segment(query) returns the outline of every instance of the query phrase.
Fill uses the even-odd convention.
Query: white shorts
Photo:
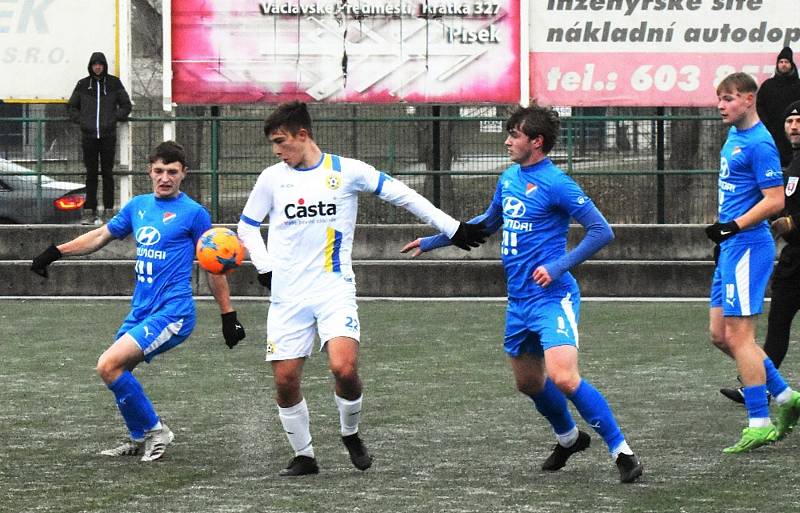
[[[272,303],[269,308],[267,323],[267,340],[266,361],[282,360],[307,357],[312,353],[315,335],[319,334],[320,351],[324,349],[325,343],[335,337],[347,337],[360,341],[360,327],[355,296],[355,288],[349,285],[319,296],[299,302],[288,302]]]

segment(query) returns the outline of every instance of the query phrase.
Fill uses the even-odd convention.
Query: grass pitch
[[[111,459],[97,453],[121,440],[125,432],[111,395],[94,373],[95,360],[111,341],[129,306],[123,301],[0,301],[0,465],[0,512],[387,512],[794,512],[800,510],[800,432],[780,443],[745,455],[724,455],[720,449],[735,442],[746,422],[744,410],[723,398],[716,389],[734,384],[735,366],[707,343],[707,309],[704,303],[583,303],[581,330],[581,373],[607,396],[630,443],[646,467],[642,482],[623,486],[600,438],[592,432],[592,446],[555,474],[538,470],[555,440],[529,400],[516,393],[501,345],[504,304],[480,302],[426,303],[362,302],[363,345],[360,365],[366,390],[361,432],[376,461],[366,473],[353,469],[339,440],[337,415],[325,355],[315,354],[307,363],[303,389],[311,412],[314,443],[321,470],[320,475],[286,480],[275,476],[292,454],[278,421],[269,366],[262,361],[266,303],[240,302],[237,307],[249,337],[232,351],[222,343],[217,306],[212,302],[198,302],[199,323],[191,339],[135,372],[177,438],[162,462],[143,464],[132,458]],[[797,348],[792,347],[783,367],[784,375],[797,385]]]

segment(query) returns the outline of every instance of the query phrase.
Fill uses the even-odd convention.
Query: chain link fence
[[[600,116],[585,112],[562,117],[561,139],[549,157],[580,184],[612,223],[707,223],[716,218],[716,178],[720,148],[726,132],[718,117],[684,109],[664,116],[657,112],[636,115],[617,109]],[[499,175],[510,163],[505,152],[503,123],[514,106],[311,105],[315,137],[323,151],[363,160],[407,183],[456,218],[468,218],[483,212],[491,199]],[[138,104],[131,119],[133,164],[130,169],[115,166],[117,177],[130,176],[134,195],[152,191],[146,172],[147,154],[162,140],[164,122],[175,122],[175,139],[186,147],[190,160],[190,173],[182,189],[210,209],[214,222],[235,223],[259,172],[276,161],[262,131],[267,108],[181,107],[171,119],[158,112],[150,116]],[[78,129],[64,117],[63,106],[44,106],[36,116],[14,116],[0,110],[0,156],[29,170],[31,175],[41,174],[82,186],[84,175]],[[363,195],[359,211],[358,223],[409,223],[417,220],[405,211],[389,206],[369,195]],[[0,202],[16,193],[3,184],[3,177],[20,173],[19,167],[4,171],[0,160]],[[35,198],[36,191],[26,192]]]

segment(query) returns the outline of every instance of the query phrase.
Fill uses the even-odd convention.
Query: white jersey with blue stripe
[[[718,180],[718,203],[719,219],[722,223],[733,221],[748,211],[764,197],[760,190],[783,185],[783,179],[778,152],[772,137],[761,121],[746,130],[739,130],[735,127],[731,127],[727,139],[720,152],[720,168]],[[739,233],[727,241],[722,245],[752,241],[769,241],[770,237],[768,224],[766,220]]]
[[[354,283],[352,264],[352,245],[357,216],[358,192],[369,192],[395,205],[404,207],[426,223],[452,237],[460,223],[435,207],[426,199],[401,182],[392,178],[363,162],[330,154],[323,154],[319,162],[310,168],[293,168],[282,162],[266,168],[260,175],[243,210],[238,227],[239,235],[247,248],[254,266],[261,273],[272,271],[272,302],[302,299],[313,296],[342,282]],[[269,216],[269,229],[266,249],[258,227]]]
[[[211,228],[210,214],[202,206],[181,192],[176,198],[160,199],[153,194],[139,195],[130,200],[106,226],[115,238],[122,239],[133,233],[137,244],[135,270],[137,280],[131,303],[133,311],[145,313],[163,309],[193,308],[191,280],[196,242],[205,231]],[[191,305],[178,304],[187,301]]]
[[[567,272],[545,289],[537,285],[531,277],[536,267],[559,260],[567,251],[567,236],[570,218],[584,209],[594,209],[593,202],[573,180],[547,158],[531,166],[521,167],[515,164],[506,170],[500,177],[492,202],[492,208],[502,212],[503,219],[501,247],[501,255],[507,279],[508,296],[514,298],[524,298],[551,293],[560,293],[562,288],[577,290],[577,284],[571,273]]]

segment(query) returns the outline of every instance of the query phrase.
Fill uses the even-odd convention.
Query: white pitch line
[[[503,297],[378,297],[357,297],[358,301],[366,302],[375,301],[410,302],[504,302],[508,299]],[[650,303],[667,302],[678,303],[701,302],[707,303],[709,299],[704,297],[690,298],[662,297],[582,297],[581,301],[592,302],[621,302]],[[109,300],[130,301],[131,296],[0,296],[0,300]],[[269,297],[247,296],[232,296],[231,300],[239,302],[269,302]],[[213,296],[194,296],[194,299],[201,301],[214,301]],[[764,300],[769,303],[770,298]]]

